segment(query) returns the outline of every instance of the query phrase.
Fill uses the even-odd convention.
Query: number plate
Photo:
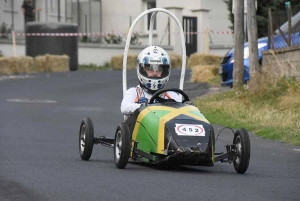
[[[204,125],[187,124],[175,124],[175,132],[180,136],[205,136],[205,130],[203,126]]]

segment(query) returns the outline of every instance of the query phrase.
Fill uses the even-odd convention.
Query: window
[[[147,3],[146,1],[147,8],[146,6],[147,10],[149,9],[156,8],[156,1],[149,1]],[[147,17],[147,29],[149,32],[150,28],[150,22],[152,13],[149,13]],[[156,20],[155,20],[153,28],[153,30],[156,30]]]

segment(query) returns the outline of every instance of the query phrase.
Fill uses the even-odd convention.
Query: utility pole
[[[14,29],[14,0],[12,0],[11,3],[11,17],[12,25],[11,26],[13,31]]]
[[[58,22],[62,21],[61,20],[61,13],[60,4],[60,0],[57,1],[58,9]]]
[[[258,35],[257,30],[256,11],[255,1],[251,0],[247,0],[247,17],[248,31],[248,36],[249,42],[248,40],[249,46],[249,61],[250,73],[250,77],[249,86],[255,88],[255,84],[257,83],[255,78],[259,72],[258,53],[258,46],[257,41]]]
[[[243,63],[244,49],[244,0],[236,0],[232,3],[234,3],[234,44],[235,42],[234,49],[234,58],[233,77],[233,88],[242,88],[244,83],[244,67]]]
[[[77,20],[78,32],[80,32],[80,24],[81,26],[80,21],[80,13],[81,15],[80,10],[80,0],[77,0]]]

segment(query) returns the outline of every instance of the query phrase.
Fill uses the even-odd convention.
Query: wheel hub
[[[240,158],[242,153],[242,149],[240,136],[237,136],[236,139],[235,148],[236,146],[235,153],[236,151],[235,156],[236,156],[235,161],[237,164],[240,164]]]
[[[116,159],[119,160],[121,153],[122,144],[121,135],[121,131],[118,131],[116,139],[116,143],[115,150]]]
[[[81,128],[81,132],[80,143],[80,147],[81,153],[84,151],[85,145],[86,134],[85,133],[85,126],[84,124]]]

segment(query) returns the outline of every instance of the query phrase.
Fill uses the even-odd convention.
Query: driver
[[[130,115],[138,108],[142,105],[146,105],[151,98],[154,93],[160,89],[164,88],[169,79],[171,69],[170,58],[165,50],[157,46],[149,46],[140,52],[137,59],[137,74],[139,81],[139,85],[135,87],[129,88],[125,93],[121,105],[121,112],[125,115]],[[173,99],[177,102],[182,102],[182,98],[175,92],[170,91],[170,92],[163,93],[159,96],[162,98],[169,99]]]

